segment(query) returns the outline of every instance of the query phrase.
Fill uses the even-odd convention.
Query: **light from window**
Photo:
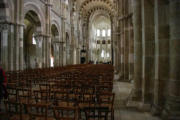
[[[102,36],[105,37],[106,36],[106,32],[103,28],[102,32]]]
[[[110,57],[110,55],[111,54],[107,53],[107,57]]]
[[[104,57],[104,53],[105,55],[104,50],[102,50],[101,55],[101,57]]]
[[[51,67],[54,67],[54,57],[51,56]]]
[[[65,0],[66,5],[68,5],[68,0]]]
[[[101,30],[97,29],[97,34],[98,38],[100,35],[100,31]]]
[[[111,36],[111,29],[108,29],[108,36]]]
[[[36,45],[36,40],[33,33],[32,40],[32,44],[35,45]]]

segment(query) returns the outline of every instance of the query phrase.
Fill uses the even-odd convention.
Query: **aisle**
[[[130,108],[126,107],[126,105],[127,99],[131,91],[132,87],[133,87],[131,83],[123,82],[119,82],[115,81],[114,83],[113,90],[115,94],[115,99],[114,103],[115,111],[115,120],[161,120],[158,118],[154,117],[149,113],[145,112],[141,112],[134,108]]]

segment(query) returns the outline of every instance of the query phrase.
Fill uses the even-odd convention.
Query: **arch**
[[[51,61],[51,67],[55,67],[53,66],[57,64],[55,63],[58,61],[56,61],[58,57],[56,56],[57,54],[57,49],[55,44],[54,46],[54,42],[58,42],[59,40],[59,31],[57,25],[57,24],[54,20],[54,22],[51,26],[51,47],[50,51]]]
[[[40,57],[41,51],[40,52],[39,46],[41,46],[41,42],[37,40],[35,33],[42,33],[41,28],[41,26],[42,24],[38,15],[35,11],[31,10],[27,11],[24,17],[24,25],[25,23],[24,32],[24,60],[26,64],[26,68],[31,68],[40,67],[41,65]]]
[[[52,20],[51,25],[51,33],[53,28],[56,30],[56,35],[60,36],[60,27],[59,23],[55,20]]]
[[[89,32],[88,30],[89,34],[89,47],[91,52],[90,56],[90,60],[97,62],[108,62],[112,61],[112,50],[111,37],[107,35],[109,29],[111,29],[111,14],[106,11],[106,9],[94,9],[94,11],[90,12],[87,19],[88,19],[89,23],[88,22]],[[96,30],[100,30],[101,31],[100,34],[102,35],[98,36]]]
[[[25,7],[24,12],[23,18],[25,18],[25,15],[30,11],[34,11],[37,15],[39,19],[41,22],[41,31],[44,32],[45,32],[45,24],[46,26],[45,21],[45,17],[42,10],[33,2],[28,2],[24,4],[24,9]]]

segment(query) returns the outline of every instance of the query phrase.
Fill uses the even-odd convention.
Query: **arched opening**
[[[51,67],[55,67],[54,66],[57,62],[59,58],[58,56],[58,52],[59,50],[57,46],[56,45],[56,44],[59,40],[59,33],[57,28],[56,25],[53,24],[51,27],[51,56],[50,54],[51,58]]]
[[[24,29],[24,59],[25,65],[27,69],[32,68],[38,68],[40,65],[40,59],[38,58],[38,54],[40,54],[41,54],[37,47],[38,47],[38,41],[36,37],[37,33],[40,32],[39,29],[41,25],[38,15],[33,11],[31,10],[27,12],[24,19],[25,28]],[[37,54],[37,52],[38,52],[40,53]]]
[[[90,27],[89,32],[89,39],[90,57],[90,61],[93,61],[95,63],[108,63],[110,64],[112,60],[112,56],[111,39],[111,21],[109,16],[102,12],[99,12],[99,14],[98,11],[91,16],[89,22],[90,20],[89,27]]]

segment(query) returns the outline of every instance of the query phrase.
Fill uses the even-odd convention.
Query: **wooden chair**
[[[86,120],[108,120],[108,115],[109,111],[107,107],[88,107],[84,108],[84,109]]]
[[[98,94],[97,98],[99,106],[99,107],[108,108],[108,109],[111,114],[111,120],[114,120],[114,98],[115,94],[110,92],[106,92]]]
[[[28,113],[30,117],[30,119],[28,120],[55,120],[53,116],[50,116],[49,108],[50,106],[46,104],[28,104]]]
[[[5,102],[5,107],[8,119],[9,120],[29,120],[29,115],[24,113],[23,112],[23,105],[22,104],[17,102],[5,101],[4,104]]]

